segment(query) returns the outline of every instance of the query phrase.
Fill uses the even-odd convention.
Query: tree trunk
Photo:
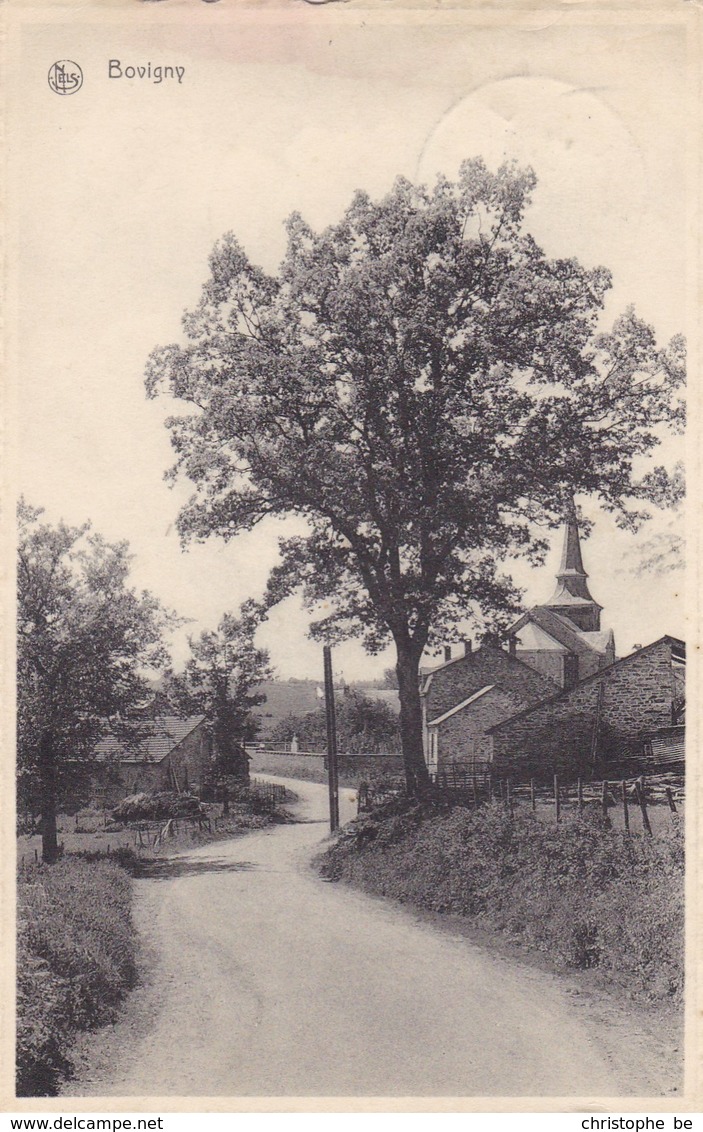
[[[408,794],[412,797],[417,797],[430,782],[424,756],[423,741],[422,711],[419,690],[419,657],[416,650],[397,643],[397,670],[400,707],[400,727],[401,743]]]
[[[53,864],[58,858],[57,819],[56,811],[57,801],[57,768],[52,733],[48,731],[42,735],[39,750],[39,763],[41,798],[42,838],[42,858],[44,863]]]

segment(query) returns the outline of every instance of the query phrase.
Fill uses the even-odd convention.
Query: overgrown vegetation
[[[77,1031],[90,1030],[113,1019],[121,1001],[136,982],[136,941],[130,916],[130,878],[116,863],[65,858],[52,866],[36,865],[21,870],[18,880],[17,1093],[21,1096],[56,1096],[61,1081],[72,1073],[69,1045]]]
[[[342,696],[338,697],[336,718],[338,747],[342,752],[396,751],[400,749],[399,716],[385,701],[372,698],[352,688],[347,688]],[[325,752],[327,743],[326,716],[324,707],[301,715],[289,714],[276,725],[270,738],[274,745],[289,743],[296,736],[301,750]]]
[[[683,929],[684,849],[683,828],[676,827],[654,839],[630,836],[604,826],[597,815],[570,818],[557,825],[546,824],[528,813],[511,818],[499,803],[472,810],[459,808],[443,813],[397,801],[350,824],[321,860],[321,871],[328,879],[348,881],[366,890],[423,908],[470,917],[477,925],[496,930],[525,947],[545,952],[558,967],[596,968],[637,997],[647,999],[679,999],[683,985]]]

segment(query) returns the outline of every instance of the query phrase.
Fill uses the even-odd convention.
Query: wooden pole
[[[605,779],[602,783],[601,803],[603,818],[608,820],[608,783]]]
[[[332,669],[331,646],[323,646],[324,678],[327,734],[328,780],[330,818],[330,829],[333,833],[339,826],[339,801],[336,720]]]
[[[649,837],[653,836],[651,825],[648,817],[646,799],[643,783],[641,778],[636,780],[635,786],[637,797],[641,810],[643,826]]]
[[[677,808],[674,800],[673,795],[671,788],[667,786],[665,791],[669,807],[672,813],[677,813]]]
[[[583,795],[583,782],[580,776],[577,781],[577,796],[578,810],[579,814],[583,813],[584,806]]]
[[[629,834],[630,830],[629,817],[629,811],[627,795],[627,784],[624,779],[621,784],[621,788],[623,808],[623,813],[625,830]]]
[[[512,791],[511,784],[511,780],[507,778],[506,783],[506,801],[509,814],[512,819],[514,813]]]
[[[531,808],[534,813],[536,810],[536,804],[535,783],[534,778],[530,778],[530,788]]]
[[[558,775],[554,774],[554,788],[555,814],[556,822],[559,823],[561,819],[560,799],[559,780]]]

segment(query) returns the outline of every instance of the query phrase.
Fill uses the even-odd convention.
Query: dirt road
[[[657,1091],[646,1071],[646,1042],[635,1033],[619,1034],[598,1025],[556,977],[497,956],[387,903],[318,879],[308,862],[326,833],[324,787],[299,781],[289,783],[301,798],[297,811],[304,822],[202,847],[170,861],[162,877],[137,881],[136,919],[155,956],[148,988],[137,991],[123,1021],[95,1041],[93,1065],[68,1091],[74,1095],[175,1096],[352,1096],[651,1095]],[[349,791],[343,791],[343,818],[352,816]]]

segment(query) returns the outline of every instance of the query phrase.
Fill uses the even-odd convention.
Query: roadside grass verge
[[[78,1031],[91,1030],[115,1018],[120,1002],[137,981],[137,943],[131,921],[131,879],[115,862],[102,861],[93,863],[75,858],[65,858],[52,866],[34,865],[22,869],[18,878],[17,1007],[17,1095],[22,1096],[55,1096],[62,1080],[71,1074],[70,1044]]]
[[[157,847],[136,845],[134,831],[126,827],[100,829],[100,820],[72,822],[66,833],[66,854],[52,867],[34,862],[18,838],[17,1027],[16,1087],[18,1096],[57,1096],[63,1081],[74,1073],[72,1049],[77,1036],[114,1020],[126,995],[138,982],[138,941],[131,922],[132,876],[150,875],[157,863],[188,848],[243,835],[291,819],[285,808],[258,814],[256,800],[230,803],[230,813],[222,816],[220,804],[205,806],[209,825],[176,820],[172,835]],[[286,802],[296,800],[289,791]]]
[[[352,822],[318,861],[322,875],[331,880],[344,880],[368,891],[434,912],[459,914],[525,948],[545,953],[557,968],[594,969],[639,1000],[679,1002],[683,987],[684,929],[684,829],[674,826],[654,838],[630,836],[604,825],[597,816],[574,816],[550,827],[530,814],[517,813],[512,820],[500,804],[440,811],[396,802]]]
[[[324,755],[305,755],[285,754],[252,748],[250,752],[250,769],[252,774],[269,774],[321,784],[327,784],[328,774],[324,764]],[[356,789],[360,780],[368,776],[360,771],[339,770],[339,785]]]

